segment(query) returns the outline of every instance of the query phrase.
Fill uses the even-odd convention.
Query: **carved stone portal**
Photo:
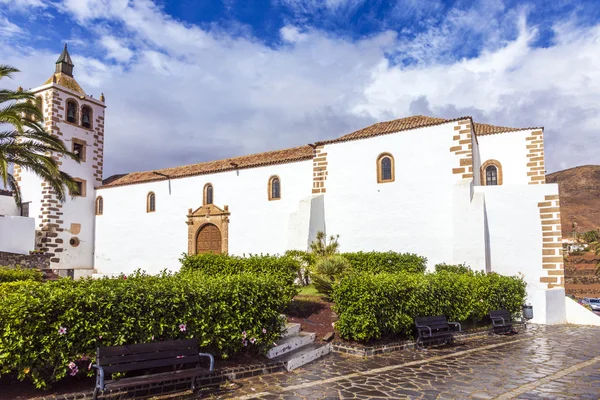
[[[230,213],[226,204],[223,210],[213,204],[207,204],[202,206],[194,211],[190,208],[188,212],[186,224],[188,225],[188,254],[192,255],[197,253],[197,237],[202,228],[208,225],[213,225],[217,227],[221,235],[221,253],[228,253],[228,231],[229,217]]]

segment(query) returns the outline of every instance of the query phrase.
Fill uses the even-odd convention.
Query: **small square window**
[[[73,139],[72,151],[77,157],[81,162],[85,162],[86,156],[86,144],[84,141],[77,139]]]
[[[77,187],[72,190],[70,190],[70,195],[76,197],[85,197],[86,195],[86,181],[79,179],[76,178],[75,181],[76,186]]]

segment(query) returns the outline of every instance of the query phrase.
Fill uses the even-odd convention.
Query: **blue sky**
[[[75,76],[88,94],[107,95],[105,174],[166,167],[310,143],[320,139],[335,137],[378,121],[418,114],[451,117],[470,115],[479,121],[510,126],[546,126],[548,172],[583,164],[600,164],[600,11],[596,0],[515,1],[327,0],[196,1],[104,0],[0,0],[0,62],[12,64],[22,70],[8,86],[36,87],[49,77],[64,42],[68,42],[75,65]]]

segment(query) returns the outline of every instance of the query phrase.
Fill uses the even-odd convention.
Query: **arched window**
[[[269,180],[268,190],[269,200],[277,200],[281,199],[281,185],[280,180],[278,176],[272,176]]]
[[[67,121],[71,123],[77,123],[77,103],[73,100],[67,100],[66,105],[67,105],[66,116]]]
[[[147,196],[147,212],[155,212],[156,210],[156,202],[155,195],[153,192],[149,192]]]
[[[498,172],[496,167],[492,165],[486,167],[486,171],[485,169],[486,175],[486,186],[495,185],[499,184],[497,178]]]
[[[92,128],[92,109],[88,106],[83,106],[81,110],[82,120],[82,126],[86,128]]]
[[[212,184],[209,183],[205,185],[204,190],[204,205],[211,204],[213,204],[213,188]]]
[[[488,160],[482,164],[481,169],[481,184],[484,186],[489,186],[502,185],[502,167],[500,163],[496,160]]]
[[[382,153],[377,159],[377,182],[382,183],[393,182],[395,179],[394,163],[394,159],[392,155],[388,153]]]
[[[96,215],[103,215],[103,200],[102,196],[98,196],[96,200]]]

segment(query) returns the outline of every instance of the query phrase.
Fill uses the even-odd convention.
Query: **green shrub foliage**
[[[263,274],[281,277],[287,282],[292,283],[298,276],[301,265],[298,259],[290,256],[260,255],[251,255],[247,257],[242,257],[224,254],[208,254],[188,255],[184,254],[180,261],[182,265],[180,272],[185,273],[192,271],[198,271],[211,276],[217,275],[256,274]]]
[[[16,268],[4,267],[0,267],[0,283],[8,282],[25,281],[31,280],[34,281],[42,281],[43,275],[40,271],[33,269]]]
[[[349,261],[352,269],[357,272],[364,272],[377,273],[386,272],[390,273],[403,272],[424,273],[426,270],[427,258],[410,253],[382,252],[362,252],[346,253],[340,254]]]
[[[472,272],[470,268],[470,267],[465,264],[449,265],[451,264],[440,263],[442,264],[436,264],[435,267],[435,271],[437,272],[444,271],[458,273],[468,273]]]
[[[498,275],[494,273],[486,274],[482,272],[461,273],[442,271],[436,273],[420,274],[403,272],[394,274],[386,273],[377,274],[361,273],[347,275],[334,288],[333,297],[336,313],[340,316],[335,326],[342,338],[363,342],[398,335],[413,336],[414,317],[421,316],[446,315],[449,320],[461,322],[470,319],[480,320],[492,310],[505,309],[513,313],[518,313],[525,298],[525,283],[522,278]]]
[[[65,377],[72,369],[67,368],[70,362],[79,363],[79,368],[87,371],[97,346],[108,346],[197,337],[203,349],[223,358],[251,348],[257,351],[264,348],[278,339],[282,321],[279,316],[296,292],[295,286],[282,284],[281,278],[262,274],[240,274],[228,276],[209,276],[197,273],[155,276],[138,274],[126,277],[95,280],[78,280],[64,279],[44,283],[27,281],[0,285],[0,374],[15,374],[19,379],[32,381],[39,389]],[[84,366],[81,360],[91,356]],[[246,343],[242,333],[246,332]]]

